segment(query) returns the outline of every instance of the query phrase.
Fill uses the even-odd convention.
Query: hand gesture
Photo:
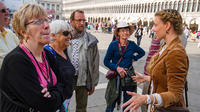
[[[125,69],[121,67],[117,67],[117,71],[122,79],[123,78],[124,78],[127,73]]]
[[[150,76],[145,76],[138,72],[134,72],[136,73],[136,76],[132,76],[131,78],[136,82],[138,82],[138,85],[146,81],[150,81]]]
[[[138,94],[136,93],[127,91],[127,95],[128,94],[132,96],[133,97],[122,105],[122,108],[126,107],[126,110],[125,108],[124,112],[128,112],[129,109],[130,111],[131,112],[136,112],[139,107],[143,104],[144,104],[147,98],[147,96]]]

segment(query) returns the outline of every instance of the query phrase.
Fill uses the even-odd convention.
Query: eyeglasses
[[[30,24],[41,25],[45,22],[48,23],[50,23],[50,20],[48,19],[36,19],[36,20],[29,22],[25,24],[26,26]]]
[[[5,8],[7,9],[1,9],[0,12],[3,13],[9,12],[9,8]]]
[[[71,33],[69,31],[65,31],[62,33],[65,37],[66,36],[70,35],[71,37]]]
[[[81,21],[85,22],[87,20],[83,19],[73,19],[78,22],[83,22]]]

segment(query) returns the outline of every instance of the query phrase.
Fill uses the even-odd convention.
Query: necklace
[[[44,56],[43,51],[42,54],[42,59],[44,62],[45,67],[46,69],[47,77],[45,76],[40,66],[39,65],[39,64],[32,52],[23,44],[24,47],[29,51],[37,65],[39,69],[42,74],[42,75],[48,84],[52,81],[49,82],[48,80],[50,75],[50,65],[48,70],[47,66]],[[51,77],[50,76],[50,78],[51,78]]]

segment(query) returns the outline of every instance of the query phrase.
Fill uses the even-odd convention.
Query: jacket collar
[[[167,55],[168,51],[169,51],[177,45],[177,43],[181,43],[180,39],[179,38],[179,37],[176,38],[171,41],[171,42],[166,48],[163,52],[158,58],[154,64],[153,66],[155,66],[161,59]],[[164,43],[161,47],[159,51],[158,50],[158,54],[160,51],[166,43]]]

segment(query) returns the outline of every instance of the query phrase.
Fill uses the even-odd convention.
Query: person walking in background
[[[187,39],[188,39],[190,35],[190,31],[188,27],[186,25],[184,28],[184,34],[185,34]]]
[[[110,69],[110,70],[114,70],[117,74],[114,78],[110,79],[109,80],[106,90],[106,94],[105,95],[107,106],[105,111],[108,112],[113,112],[116,104],[117,102],[119,106],[119,104],[121,101],[121,91],[123,91],[123,102],[129,101],[128,100],[132,97],[125,92],[127,91],[137,92],[137,87],[136,83],[134,83],[129,75],[133,75],[134,74],[129,74],[128,75],[127,70],[131,68],[134,72],[134,70],[132,67],[132,62],[135,61],[136,61],[144,56],[145,54],[144,50],[137,45],[136,46],[135,42],[128,40],[128,39],[133,32],[133,27],[124,22],[119,22],[115,31],[115,35],[118,39],[111,42],[104,58],[104,65]],[[119,78],[121,79],[121,80],[120,86],[117,83]],[[117,90],[118,86],[119,86],[119,90]],[[118,94],[116,94],[116,91],[118,91]],[[123,110],[125,109],[124,107]],[[120,59],[120,63],[119,61]]]
[[[122,107],[128,106],[124,112],[131,110],[131,112],[135,111],[143,104],[148,104],[148,112],[160,112],[164,110],[169,111],[171,106],[176,107],[172,110],[179,109],[185,110],[185,103],[184,99],[183,92],[185,86],[186,78],[189,66],[189,62],[188,57],[184,48],[179,38],[179,37],[183,32],[182,22],[182,18],[178,11],[171,9],[167,9],[156,12],[155,14],[153,30],[156,34],[156,39],[160,40],[164,39],[164,43],[158,53],[153,56],[150,62],[147,67],[147,71],[150,76],[145,76],[140,73],[136,72],[137,76],[133,76],[132,79],[140,83],[147,81],[151,83],[149,94],[151,95],[141,95],[131,92],[126,92],[133,97],[127,102],[122,105]]]
[[[55,20],[50,23],[50,28],[51,40],[54,41],[44,47],[46,48],[45,49],[49,50],[54,56],[58,65],[58,68],[60,72],[60,74],[63,78],[64,84],[67,91],[66,98],[68,98],[64,101],[63,105],[64,104],[60,110],[63,112],[63,110],[68,110],[68,104],[69,106],[70,99],[73,93],[73,77],[75,73],[75,70],[68,56],[67,51],[67,47],[68,47],[70,43],[69,42],[71,38],[71,34],[70,32],[71,30],[68,23],[62,20]]]
[[[18,46],[7,55],[4,60],[0,72],[0,90],[2,94],[1,100],[0,111],[3,112],[30,112],[28,111],[35,112],[55,112],[62,104],[62,103],[66,98],[68,91],[63,83],[63,78],[61,77],[53,56],[51,53],[43,49],[44,45],[50,43],[49,31],[49,27],[47,14],[45,9],[40,6],[36,4],[26,4],[18,9],[13,16],[13,21],[12,25],[17,35],[20,40],[21,44]]]
[[[76,10],[71,14],[70,18],[70,22],[72,26],[72,37],[71,42],[68,48],[67,49],[69,57],[76,71],[74,78],[74,85],[76,104],[76,112],[86,112],[87,105],[88,95],[92,95],[95,89],[95,86],[97,86],[99,79],[99,54],[98,47],[97,45],[98,41],[95,36],[85,31],[85,17],[84,12],[80,10]]]
[[[9,29],[3,28],[6,27],[7,23],[9,23],[9,10],[0,0],[0,68],[1,68],[4,57],[19,44],[19,41],[16,35]]]
[[[143,34],[143,29],[141,24],[138,29],[137,27],[136,33],[135,31],[135,36],[137,39],[137,45],[140,46],[141,41]]]

